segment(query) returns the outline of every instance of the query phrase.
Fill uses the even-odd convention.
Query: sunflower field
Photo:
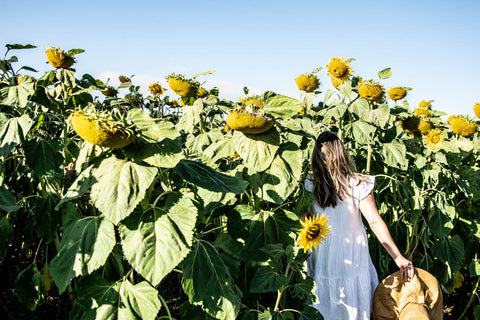
[[[357,164],[357,171],[376,176],[375,198],[380,212],[400,250],[416,265],[436,276],[443,290],[445,319],[480,319],[480,141],[479,130],[480,104],[474,104],[475,119],[460,115],[447,115],[434,109],[434,101],[407,102],[409,87],[384,88],[381,81],[392,76],[390,68],[378,71],[378,79],[363,79],[352,70],[353,59],[335,58],[321,63],[327,66],[300,75],[294,80],[299,88],[298,99],[270,91],[250,96],[247,88],[238,101],[223,100],[218,88],[208,88],[209,72],[189,77],[177,74],[167,75],[168,89],[156,82],[149,85],[149,95],[142,94],[133,77],[120,76],[120,86],[110,86],[88,74],[78,75],[75,71],[75,56],[84,50],[49,48],[45,53],[52,70],[39,77],[34,68],[18,64],[17,51],[37,48],[32,45],[7,44],[5,56],[0,62],[0,308],[1,319],[253,319],[322,319],[312,305],[316,299],[313,280],[306,275],[305,262],[308,255],[297,243],[300,221],[314,197],[302,184],[309,170],[309,159],[318,133],[331,129],[342,139]],[[368,229],[371,255],[381,280],[398,268]]]

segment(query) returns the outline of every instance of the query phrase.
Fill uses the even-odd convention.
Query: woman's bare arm
[[[379,213],[374,198],[372,191],[368,196],[360,201],[360,209],[363,215],[366,219],[370,227],[380,242],[394,260],[401,272],[402,278],[409,282],[413,277],[414,273],[413,264],[401,254],[394,242],[386,225]]]

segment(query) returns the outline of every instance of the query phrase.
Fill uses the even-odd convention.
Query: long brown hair
[[[356,169],[355,164],[345,147],[338,137],[333,132],[325,131],[318,136],[312,153],[311,164],[313,175],[314,195],[315,199],[320,205],[323,208],[331,206],[336,207],[338,198],[344,200],[348,197],[353,197],[350,193],[351,184],[350,183],[350,178],[353,177],[359,182],[367,179],[365,176],[355,172]]]

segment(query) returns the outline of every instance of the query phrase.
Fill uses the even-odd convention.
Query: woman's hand
[[[396,263],[400,270],[401,277],[406,281],[411,281],[414,275],[414,268],[412,262],[402,256],[399,256],[399,257],[395,259],[395,263]]]

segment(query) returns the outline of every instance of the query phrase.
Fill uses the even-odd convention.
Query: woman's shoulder
[[[305,178],[304,183],[305,189],[310,192],[313,192],[314,186],[314,177],[312,173],[308,173]]]
[[[375,176],[367,175],[365,174],[355,173],[350,179],[351,186],[354,191],[353,193],[356,198],[361,199],[362,199],[369,195],[372,190],[373,190],[375,182]]]

